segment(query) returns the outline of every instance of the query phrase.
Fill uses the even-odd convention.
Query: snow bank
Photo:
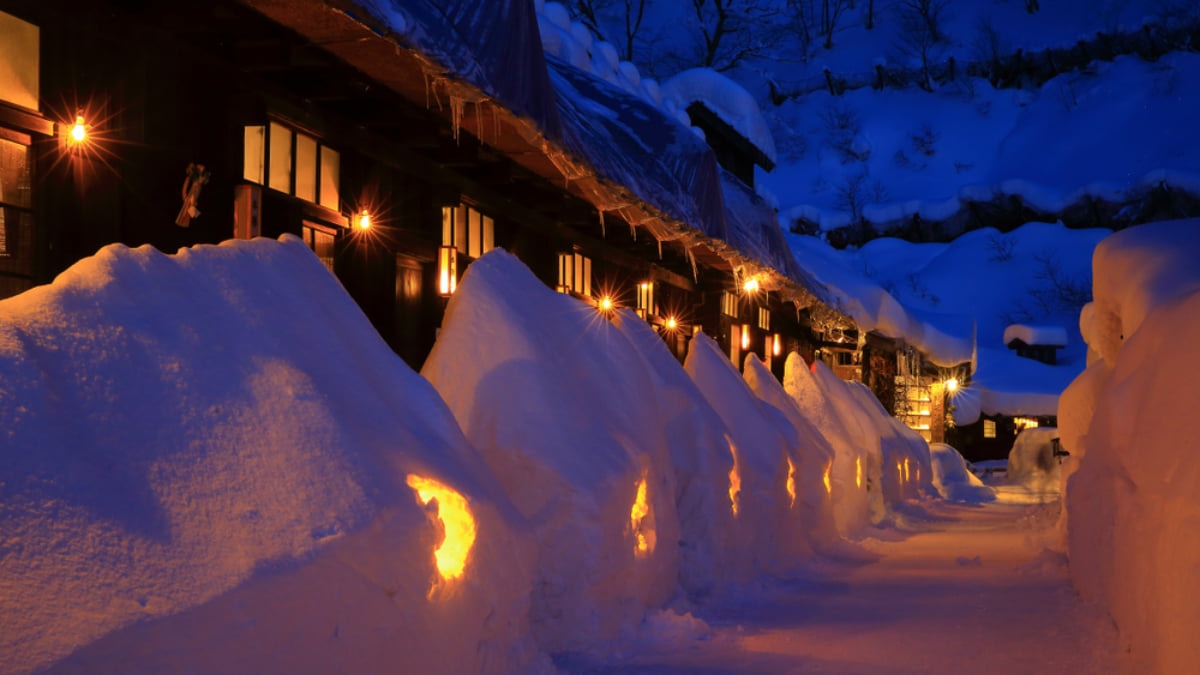
[[[811,370],[798,353],[789,354],[785,364],[784,388],[797,404],[804,415],[824,436],[834,453],[832,463],[826,466],[826,491],[831,493],[834,519],[839,531],[846,536],[855,536],[866,526],[870,519],[868,508],[868,491],[864,489],[864,471],[868,464],[866,447],[857,444],[858,424],[853,420],[845,420],[833,400],[845,389],[840,380],[821,362],[815,362]]]
[[[507,672],[536,669],[543,663],[528,635],[527,615],[533,560],[532,538],[433,389],[392,354],[345,292],[299,239],[286,235],[278,242],[263,240],[196,247],[168,257],[148,247],[109,246],[63,273],[56,281],[0,303],[0,542],[0,672],[18,673],[57,666],[73,672],[369,671],[384,668],[408,671]],[[476,531],[461,576],[440,581],[434,558],[445,537],[468,529],[439,522],[456,497],[464,499]],[[426,506],[413,486],[446,490]]]
[[[744,378],[751,389],[764,403],[779,411],[785,418],[778,423],[788,442],[786,448],[789,471],[788,485],[789,497],[793,495],[791,507],[798,512],[798,523],[802,526],[799,536],[809,541],[816,551],[826,549],[839,538],[833,518],[832,501],[824,486],[825,469],[833,462],[834,451],[818,429],[807,419],[797,403],[788,393],[760,359],[747,357],[744,369]]]
[[[1058,438],[1058,429],[1053,427],[1026,428],[1018,434],[1008,457],[1007,470],[1007,481],[1011,484],[1020,485],[1036,492],[1058,492],[1059,488],[1061,469],[1059,459],[1054,456],[1052,439]]]
[[[935,443],[929,445],[932,458],[933,480],[934,485],[943,498],[953,501],[975,503],[995,501],[996,495],[992,489],[983,485],[982,481],[968,470],[966,461],[956,449],[944,443]]]
[[[734,545],[737,527],[728,496],[729,473],[733,467],[733,459],[728,446],[726,427],[658,334],[648,323],[623,311],[614,323],[645,361],[646,372],[654,379],[654,397],[659,407],[658,422],[663,427],[676,479],[675,505],[681,529],[679,548],[679,577],[682,587],[694,598],[705,597],[726,587],[749,582],[750,566],[741,562],[742,554]]]
[[[1098,246],[1094,255],[1095,299],[1083,332],[1097,358],[1064,394],[1059,417],[1063,443],[1078,467],[1067,483],[1068,542],[1073,580],[1084,595],[1107,604],[1119,630],[1132,672],[1190,672],[1200,658],[1200,583],[1194,571],[1200,558],[1200,507],[1195,498],[1200,489],[1200,459],[1192,450],[1200,431],[1195,412],[1200,406],[1200,387],[1194,379],[1200,365],[1200,265],[1200,219],[1142,225],[1111,235]]]
[[[470,440],[479,449],[518,509],[531,520],[539,544],[531,611],[532,630],[547,651],[583,650],[596,642],[615,639],[641,622],[646,609],[662,606],[677,589],[680,529],[675,510],[676,483],[655,379],[626,335],[593,307],[547,288],[515,257],[499,248],[472,263],[448,306],[438,340],[422,371],[442,395]]]
[[[693,338],[684,365],[685,370],[728,429],[728,447],[734,458],[728,493],[736,510],[737,545],[745,557],[744,561],[756,571],[781,571],[792,567],[809,554],[804,538],[796,536],[798,518],[793,511],[787,487],[790,472],[788,462],[788,439],[781,430],[782,414],[759,400],[715,341],[701,332]]]
[[[885,503],[890,507],[909,499],[919,498],[932,492],[932,472],[928,443],[916,432],[888,413],[872,392],[860,382],[847,382],[847,388],[861,407],[864,420],[872,425],[879,440],[881,460],[881,487]]]

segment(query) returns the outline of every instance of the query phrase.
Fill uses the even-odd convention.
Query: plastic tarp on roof
[[[689,129],[645,101],[570,65],[551,57],[546,59],[549,66],[550,79],[556,92],[563,131],[562,138],[566,150],[584,160],[604,178],[627,188],[638,198],[668,216],[695,228],[708,237],[728,240],[725,211],[715,155],[708,146]]]
[[[392,29],[397,37],[460,78],[498,100],[501,104],[519,115],[531,118],[548,138],[559,139],[561,127],[545,65],[533,0],[360,0],[361,6]]]
[[[829,305],[829,298],[821,285],[799,266],[782,230],[774,209],[762,198],[732,173],[721,168],[720,175],[726,209],[726,220],[729,233],[727,241],[744,257],[776,270],[812,293],[821,301]]]

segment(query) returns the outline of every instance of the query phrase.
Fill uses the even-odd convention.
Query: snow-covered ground
[[[648,616],[638,636],[602,658],[559,657],[557,664],[572,673],[753,673],[908,674],[1111,673],[1118,665],[1112,626],[1103,609],[1081,602],[1069,583],[1066,558],[1046,546],[1056,538],[1052,526],[1058,506],[997,504],[983,506],[929,505],[911,511],[902,524],[864,542],[860,557],[829,562],[802,575],[768,580],[731,602],[713,604],[691,613],[664,612]]]

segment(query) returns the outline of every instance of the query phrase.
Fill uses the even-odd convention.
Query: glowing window
[[[723,314],[733,317],[739,316],[738,299],[736,294],[727,291],[723,293],[722,300],[722,310]]]
[[[591,297],[592,262],[590,258],[576,252],[565,252],[559,254],[558,286],[557,291],[565,293],[574,293],[586,297]]]
[[[270,188],[336,211],[340,209],[340,155],[311,136],[297,132],[274,120],[268,125],[249,125],[243,128],[243,177],[246,181],[266,185]]]
[[[315,139],[303,134],[296,134],[295,147],[295,196],[311,203],[317,203],[317,143]]]
[[[643,282],[638,285],[637,302],[637,311],[640,316],[647,318],[657,314],[657,308],[655,296],[655,284],[652,282]]]
[[[769,309],[760,307],[758,310],[758,327],[765,331],[769,331],[771,319]]]
[[[983,420],[983,434],[984,438],[996,438],[996,422],[992,420]]]
[[[443,223],[442,246],[453,246],[462,254],[474,258],[478,258],[494,248],[494,223],[493,219],[466,205],[460,205],[443,207]]]
[[[21,20],[4,12],[0,12],[0,34],[3,38],[0,42],[0,62],[7,67],[0,69],[0,99],[36,111],[39,107],[39,74],[40,34],[38,26]]]
[[[327,268],[332,272],[334,268],[335,233],[333,229],[305,221],[302,228],[303,240]]]

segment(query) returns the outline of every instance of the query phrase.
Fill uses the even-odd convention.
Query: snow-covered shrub
[[[1053,439],[1058,438],[1058,430],[1052,426],[1023,429],[1018,435],[1008,456],[1007,473],[1008,482],[1024,486],[1036,491],[1058,491],[1061,469],[1059,458],[1054,455]]]

